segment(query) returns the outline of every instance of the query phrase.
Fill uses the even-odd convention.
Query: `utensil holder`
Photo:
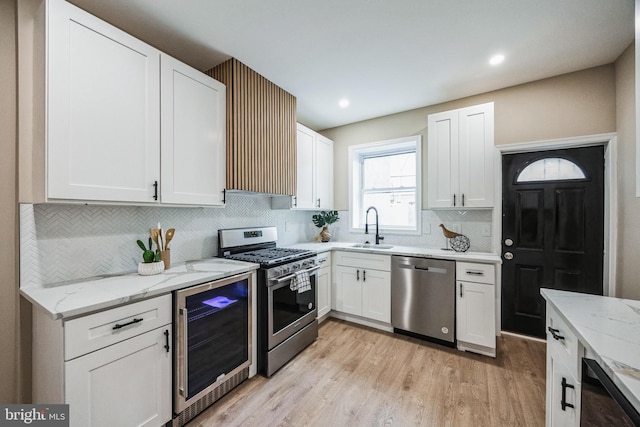
[[[168,248],[167,250],[160,251],[161,259],[164,263],[165,269],[166,270],[170,269],[170,264],[171,252]]]

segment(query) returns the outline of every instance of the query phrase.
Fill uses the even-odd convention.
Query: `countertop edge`
[[[215,280],[219,280],[257,270],[260,265],[238,261],[233,261],[234,268],[228,271],[196,271],[180,273],[177,270],[190,264],[205,263],[215,264],[217,260],[224,260],[227,266],[229,261],[222,258],[207,259],[178,263],[171,269],[155,276],[140,276],[136,273],[118,276],[101,277],[71,284],[40,288],[36,287],[20,288],[20,295],[36,307],[44,311],[54,320],[72,318],[163,295],[181,289]],[[94,300],[86,304],[76,304],[69,308],[59,308],[60,302],[70,296],[78,293],[84,286],[100,293],[92,296]],[[130,292],[112,292],[114,287],[121,281],[152,281],[159,281],[150,285],[137,288],[132,288]],[[180,280],[180,275],[188,275],[184,280]]]

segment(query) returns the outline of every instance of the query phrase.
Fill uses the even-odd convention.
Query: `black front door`
[[[503,155],[502,295],[502,330],[541,337],[545,336],[545,305],[540,293],[541,287],[603,295],[604,203],[604,146]]]

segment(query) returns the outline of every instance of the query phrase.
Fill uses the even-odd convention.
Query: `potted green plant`
[[[320,233],[320,238],[322,242],[326,242],[330,241],[331,237],[331,233],[329,230],[328,226],[338,221],[339,219],[339,215],[337,211],[333,210],[334,211],[322,211],[318,214],[314,214],[312,217],[312,220],[315,226],[323,229]]]
[[[138,246],[142,249],[143,253],[143,261],[138,264],[138,273],[141,275],[151,275],[158,274],[163,272],[165,267],[164,263],[161,259],[161,255],[160,252],[154,252],[152,249],[152,239],[150,236],[149,241],[149,248],[147,249],[145,245],[141,240],[137,240]]]

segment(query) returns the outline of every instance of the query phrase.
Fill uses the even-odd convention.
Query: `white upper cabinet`
[[[296,172],[296,195],[290,198],[286,197],[273,198],[272,207],[276,209],[287,208],[305,210],[333,210],[333,141],[298,123],[297,128],[296,155],[297,159]]]
[[[476,207],[489,208],[494,206],[494,157],[495,153],[494,140],[494,125],[493,102],[480,105],[434,114],[428,116],[428,208],[459,208]]]
[[[315,146],[316,154],[315,164],[316,202],[317,209],[328,210],[333,209],[333,141],[317,133]]]
[[[226,115],[226,86],[203,73],[166,55],[161,56],[161,201],[165,203],[205,205],[224,205],[223,193],[226,181],[226,135],[225,131]]]
[[[20,22],[21,34],[33,34],[33,48],[26,43],[20,55],[25,76],[20,103],[33,106],[31,116],[23,113],[24,121],[34,124],[25,130],[20,142],[21,163],[20,202],[91,202],[137,204],[223,205],[226,180],[226,89],[223,84],[167,55],[90,14],[62,0],[48,0],[43,8],[26,11],[20,15],[33,15],[30,22],[25,19]]]
[[[297,126],[296,155],[297,159],[296,188],[296,194],[293,201],[293,208],[302,209],[312,209],[316,208],[315,191],[315,181],[314,183],[316,157],[315,148],[315,143],[316,133],[310,129],[298,124]]]
[[[159,91],[159,51],[93,16],[63,1],[57,0],[49,3],[48,16],[47,53],[47,195],[49,199],[67,199],[140,202],[153,202],[155,193],[154,183],[160,180],[159,113],[160,106]]]

